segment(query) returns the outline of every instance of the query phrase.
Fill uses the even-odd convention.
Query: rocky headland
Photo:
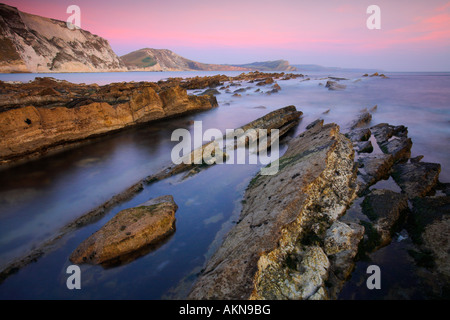
[[[107,40],[82,29],[76,29],[72,30],[68,28],[66,22],[47,18],[22,12],[16,8],[0,3],[0,41],[1,45],[0,56],[0,73],[25,72],[97,72],[128,71],[127,67],[111,48]]]

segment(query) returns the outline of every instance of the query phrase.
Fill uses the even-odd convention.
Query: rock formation
[[[250,183],[244,197],[244,204],[239,220],[226,237],[222,245],[209,261],[189,295],[191,299],[307,299],[324,298],[328,293],[325,285],[332,265],[322,244],[333,224],[345,211],[349,203],[353,200],[355,189],[354,183],[356,179],[353,162],[354,152],[350,141],[341,134],[337,125],[331,124],[323,126],[319,123],[312,128],[289,142],[287,151],[279,160],[280,170],[277,174],[270,176],[257,175]],[[352,238],[358,238],[362,234],[361,230],[350,231],[346,233]],[[329,250],[330,255],[348,249],[343,245],[333,250]],[[355,255],[358,241],[349,241],[354,244]],[[333,247],[329,238],[329,248]]]
[[[4,164],[31,155],[37,155],[51,148],[142,123],[196,111],[207,110],[217,106],[216,98],[209,96],[188,96],[186,90],[178,86],[170,87],[163,90],[153,83],[129,83],[113,84],[100,87],[96,85],[78,85],[49,78],[38,78],[31,83],[18,85],[1,83],[3,93],[0,98],[0,134],[2,138],[0,142],[0,162]]]
[[[70,262],[77,264],[87,263],[94,264],[98,264],[116,262],[123,262],[124,257],[134,254],[140,250],[156,244],[164,239],[175,231],[175,213],[178,207],[171,196],[162,196],[157,198],[150,200],[136,207],[128,209],[122,210],[108,222],[99,230],[79,245],[70,256]]]

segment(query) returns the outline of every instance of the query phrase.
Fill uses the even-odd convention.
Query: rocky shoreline
[[[433,295],[444,297],[448,293],[450,281],[448,240],[450,233],[450,184],[439,182],[440,164],[421,162],[421,157],[411,158],[412,141],[405,126],[394,126],[387,123],[372,124],[372,113],[377,111],[375,107],[360,113],[354,121],[343,127],[319,119],[306,126],[306,131],[288,141],[286,153],[277,162],[280,171],[274,175],[257,175],[250,181],[242,200],[242,210],[239,217],[217,250],[207,262],[190,290],[188,299],[337,299],[358,261],[390,244],[398,230],[407,230],[415,246],[410,255],[433,283]],[[111,84],[105,86],[74,84],[49,78],[39,78],[27,84],[0,83],[0,133],[6,138],[0,144],[1,159],[4,164],[13,163],[33,155],[40,156],[58,146],[67,145],[126,128],[192,112],[207,110],[217,106],[214,89],[230,90],[235,82],[246,81],[277,91],[275,80],[286,80],[304,76],[296,74],[250,72],[234,77],[220,75],[211,77],[173,78],[155,83],[148,82]],[[105,225],[79,245],[71,256],[71,262],[110,265],[127,263],[148,252],[175,232],[176,199],[166,196],[120,212]],[[54,248],[63,236],[104,216],[112,207],[133,197],[147,185],[179,174],[181,181],[207,168],[210,163],[170,165],[138,182],[74,221],[25,257],[12,262],[0,272],[0,282],[21,268]],[[279,129],[282,137],[298,124],[302,113],[291,105],[269,113],[240,128]],[[399,188],[393,190],[377,187],[379,182],[388,178]],[[199,96],[189,96],[186,90],[203,90]],[[359,215],[354,215],[350,209],[358,206]],[[241,144],[247,145],[247,137],[242,137]],[[201,146],[202,153],[211,143]],[[193,151],[189,156],[191,160],[196,156]],[[214,157],[227,156],[222,152]]]
[[[350,126],[345,138],[334,123],[323,126],[323,121],[316,121],[307,127],[307,131],[289,142],[286,154],[280,158],[281,170],[276,176],[255,176],[247,188],[243,202],[243,208],[236,224],[226,236],[221,246],[207,263],[188,295],[188,299],[307,299],[312,300],[337,299],[358,260],[390,244],[395,232],[404,229],[408,230],[417,249],[410,252],[419,268],[425,265],[425,273],[431,273],[424,281],[433,282],[431,296],[446,297],[450,284],[448,240],[450,233],[449,223],[450,203],[448,185],[438,182],[440,164],[419,162],[415,159],[409,159],[412,142],[407,136],[407,127],[382,124],[370,127],[371,115],[363,112]],[[371,154],[373,150],[362,152],[354,160],[354,148],[359,151],[358,142],[368,141],[373,133],[382,153]],[[392,175],[402,193],[369,187]],[[362,217],[355,217],[345,212],[357,197],[361,198]]]
[[[262,73],[256,71],[234,77],[221,75],[210,77],[197,77],[185,79],[173,78],[155,83],[145,82],[114,83],[105,86],[78,84],[52,78],[38,78],[28,83],[13,83],[0,81],[0,134],[2,138],[0,142],[0,168],[16,164],[24,161],[41,157],[54,151],[59,151],[69,148],[75,144],[103,135],[134,126],[195,112],[204,111],[218,106],[214,95],[188,95],[186,90],[220,87],[224,82],[243,81],[265,81],[270,78],[272,84],[274,78],[288,79],[303,76],[298,74],[270,73]]]

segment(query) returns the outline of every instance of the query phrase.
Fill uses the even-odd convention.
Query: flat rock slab
[[[325,280],[328,273],[329,261],[322,247],[313,241],[316,237],[325,237],[325,232],[338,217],[344,213],[348,204],[353,200],[355,176],[354,163],[354,153],[351,142],[340,133],[338,125],[331,124],[323,126],[317,125],[289,142],[287,151],[279,160],[279,172],[273,175],[256,175],[245,192],[243,208],[238,222],[229,232],[221,246],[208,262],[188,297],[194,299],[284,299],[289,298],[306,299],[325,298]],[[300,238],[304,238],[304,245],[297,245]]]
[[[161,196],[133,208],[122,210],[107,223],[102,228],[80,244],[74,251],[70,257],[71,262],[77,264],[87,263],[94,264],[100,264],[114,260],[160,242],[175,231],[175,213],[178,207],[171,196]]]
[[[407,194],[409,199],[412,199],[416,197],[423,197],[435,187],[437,183],[441,169],[441,165],[437,163],[432,163],[421,162],[417,163],[412,163],[398,164],[393,167],[393,172],[392,176],[403,192]]]

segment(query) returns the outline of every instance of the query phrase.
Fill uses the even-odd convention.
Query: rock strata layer
[[[333,224],[343,214],[355,195],[355,186],[354,153],[351,142],[340,133],[338,125],[332,124],[323,126],[319,123],[312,128],[289,142],[287,151],[279,160],[279,172],[274,175],[257,175],[250,183],[244,197],[244,204],[239,220],[225,238],[222,245],[209,261],[194,286],[189,296],[192,299],[325,299],[329,293],[325,283],[330,275],[335,269],[334,261],[341,261],[338,256],[331,259],[331,255],[348,250],[349,256],[356,254],[357,244],[363,232],[358,228]],[[333,233],[335,229],[341,230],[348,235],[347,245],[333,242]],[[342,259],[349,259],[343,254]],[[325,237],[327,245],[323,245]]]
[[[138,124],[170,117],[196,111],[207,110],[217,106],[216,98],[209,96],[188,96],[186,90],[178,86],[167,88],[163,90],[153,83],[131,83],[113,84],[101,87],[94,85],[81,85],[71,84],[66,81],[59,81],[49,78],[39,78],[31,83],[20,85],[0,84],[8,93],[0,97],[0,103],[5,111],[0,113],[0,163],[5,163],[22,158],[29,155],[43,153],[49,148],[81,140],[121,129]]]

